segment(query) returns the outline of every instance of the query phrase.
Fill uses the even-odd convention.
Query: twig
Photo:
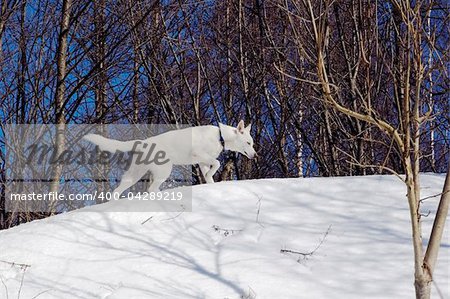
[[[436,197],[440,196],[450,191],[445,191],[447,192],[440,192],[440,193],[428,196],[421,199],[418,201],[421,203],[426,200]]]
[[[17,266],[21,267],[21,269],[25,270],[30,267],[31,267],[31,265],[20,263],[11,262],[2,260],[0,260],[0,262],[8,264],[12,266]]]
[[[435,287],[438,294],[439,298],[444,299],[444,296],[442,292],[434,279],[432,279],[432,281]]]
[[[141,225],[145,224],[145,223],[153,218],[153,216],[150,217],[145,220],[146,221],[141,222]]]
[[[321,246],[324,242],[329,233],[330,233],[332,225],[330,225],[327,230],[324,234],[323,236],[320,240],[318,244],[312,251],[308,252],[300,252],[295,250],[287,249],[282,249],[281,248],[280,253],[290,253],[300,255],[302,258],[302,260],[306,260],[316,252]],[[298,258],[297,262],[300,262],[300,256],[299,259]]]
[[[21,279],[20,284],[19,291],[18,289],[17,299],[20,299],[20,296],[23,285],[24,278],[26,270],[26,267],[25,270],[23,270]]]
[[[259,222],[259,216],[260,212],[261,204],[262,197],[258,196],[259,199],[257,203],[258,205],[258,207],[256,215],[256,221],[260,226],[264,227],[264,225]]]
[[[45,290],[39,293],[30,299],[34,299],[47,292],[51,291],[51,289],[47,289],[49,290]]]
[[[168,219],[163,219],[160,221],[165,221],[172,220],[178,217],[182,214],[184,213],[185,209],[186,208],[182,205],[183,210],[179,213],[173,217],[167,218]]]
[[[421,217],[428,217],[430,215],[431,211],[429,210],[427,214],[424,214],[419,211],[420,207],[420,203],[421,204],[425,201],[431,198],[432,198],[444,195],[446,193],[450,191],[445,191],[447,192],[442,192],[437,194],[428,196],[423,198],[419,200],[419,204],[418,209],[420,218]]]
[[[20,283],[20,286],[18,291],[17,298],[18,299],[20,298],[21,290],[23,286],[23,284],[25,273],[27,269],[28,268],[32,266],[27,264],[22,263],[8,262],[9,261],[0,260],[0,262],[5,263],[11,265],[11,267],[17,266],[20,267],[21,271],[22,271],[22,275]],[[6,285],[1,277],[0,278],[1,280],[6,289],[7,291],[7,289]],[[8,298],[8,293],[7,296]]]
[[[223,232],[223,234],[225,237],[229,235],[231,235],[237,232],[241,232],[243,230],[241,229],[225,229],[218,227],[220,226],[214,225],[211,227],[217,232]]]
[[[430,215],[431,211],[429,210],[426,214],[422,213],[420,213],[418,214],[422,217],[428,217]]]
[[[256,299],[256,294],[254,290],[249,286],[248,288],[249,288],[248,294],[244,294],[239,298],[244,299]]]
[[[0,279],[5,289],[6,295],[6,299],[9,299],[8,289],[5,282],[4,281],[2,276],[0,274]]]

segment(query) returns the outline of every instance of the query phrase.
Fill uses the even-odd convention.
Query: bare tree
[[[438,210],[434,228],[427,249],[428,254],[424,254],[421,226],[420,199],[420,139],[422,126],[429,120],[432,110],[424,111],[425,103],[422,95],[426,94],[424,58],[424,43],[422,39],[427,36],[423,26],[423,10],[433,9],[433,5],[420,1],[414,3],[391,1],[392,25],[395,31],[392,49],[395,53],[390,61],[384,61],[385,65],[393,83],[393,93],[392,98],[397,114],[391,119],[385,116],[376,104],[372,102],[367,92],[369,88],[358,88],[356,81],[360,77],[359,70],[365,64],[370,67],[372,57],[367,56],[368,52],[360,29],[355,27],[353,47],[358,56],[356,60],[348,55],[344,46],[345,61],[350,65],[347,69],[350,80],[350,100],[354,103],[353,97],[360,93],[359,106],[346,106],[341,97],[343,93],[337,85],[335,75],[329,66],[332,59],[330,38],[333,29],[330,24],[340,20],[331,18],[331,14],[334,4],[330,1],[315,3],[309,0],[304,0],[300,3],[307,13],[308,21],[303,22],[314,42],[314,52],[312,60],[315,64],[317,78],[320,89],[321,100],[328,106],[348,117],[374,126],[384,133],[395,145],[401,160],[405,176],[404,180],[407,190],[414,252],[416,297],[422,299],[429,298],[434,267],[448,209],[447,181]],[[353,12],[352,17],[355,22],[362,17],[362,8],[353,2]],[[382,62],[387,56],[379,56],[379,52],[374,55]],[[364,166],[357,155],[357,165]],[[433,44],[426,43],[426,47],[433,48]],[[389,45],[378,51],[389,50]],[[360,133],[361,124],[357,122],[357,126]],[[395,173],[393,169],[385,168]],[[378,35],[371,38],[378,39]]]
[[[66,86],[65,84],[66,74],[68,42],[68,38],[70,26],[71,0],[64,0],[62,4],[60,27],[60,31],[58,37],[57,62],[57,77],[55,97],[54,101],[56,130],[55,137],[55,154],[58,158],[64,150],[65,144],[65,133],[66,129],[65,110],[64,112],[65,107],[64,103],[66,102],[65,96]],[[60,163],[56,163],[53,169],[52,180],[50,186],[50,192],[57,192],[59,188],[60,177],[62,172],[62,166]],[[52,210],[52,214],[56,211]]]

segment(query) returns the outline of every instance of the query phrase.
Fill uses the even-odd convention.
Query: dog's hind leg
[[[123,174],[120,184],[116,188],[113,193],[117,193],[119,194],[115,196],[120,196],[123,192],[132,186],[140,180],[145,174],[148,170],[148,168],[144,165],[140,165],[132,164],[128,170]]]
[[[153,178],[152,182],[148,189],[148,192],[158,192],[160,191],[160,187],[166,180],[170,175],[172,170],[172,164],[170,163],[166,163],[162,165],[156,165],[152,166],[150,170],[152,174],[152,178]]]

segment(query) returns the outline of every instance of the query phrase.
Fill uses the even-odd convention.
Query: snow
[[[395,176],[368,176],[364,177],[290,179],[273,179],[217,183],[193,187],[193,212],[110,212],[124,206],[125,202],[112,202],[28,223],[0,232],[0,298],[101,298],[105,299],[152,298],[398,298],[414,298],[412,255],[409,215],[404,186]],[[435,283],[446,299],[450,296],[449,284],[450,252],[449,227],[448,220],[435,275]],[[424,174],[422,178],[422,198],[441,192],[444,176]],[[423,212],[432,214],[424,218],[424,237],[428,236],[439,197],[425,200]],[[304,259],[296,254],[280,253],[281,249],[308,253],[316,248],[316,252]],[[21,263],[31,266],[26,268],[9,263]],[[436,286],[432,296],[437,297]]]

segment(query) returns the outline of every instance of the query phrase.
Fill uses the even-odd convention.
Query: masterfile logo
[[[61,212],[110,201],[122,201],[127,203],[126,211],[191,211],[191,186],[194,178],[191,166],[174,166],[171,175],[162,185],[159,194],[152,194],[147,191],[152,181],[152,171],[141,172],[136,184],[120,194],[116,194],[112,191],[119,185],[124,174],[136,170],[136,165],[144,169],[151,169],[151,165],[163,165],[171,161],[165,150],[152,141],[152,137],[180,127],[164,125],[65,125],[63,129],[56,125],[7,125],[5,129],[6,151],[5,177],[6,206],[7,211],[38,212]],[[108,146],[108,142],[119,144],[127,144],[126,148]],[[95,142],[89,139],[94,137],[105,139]]]

